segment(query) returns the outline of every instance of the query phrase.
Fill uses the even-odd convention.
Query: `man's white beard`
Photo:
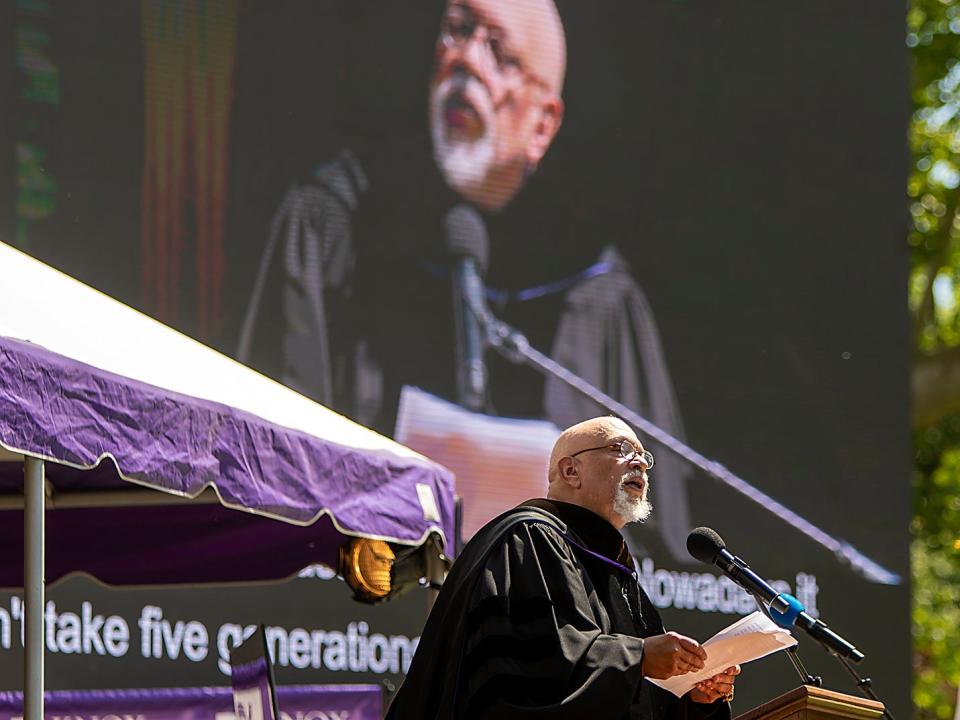
[[[481,82],[472,76],[454,75],[442,81],[432,92],[430,99],[430,120],[434,157],[438,167],[449,185],[462,194],[478,191],[486,178],[494,158],[494,109],[491,97]],[[478,112],[483,128],[482,136],[474,140],[448,139],[445,115],[445,108],[448,97],[455,90],[464,93]]]
[[[622,477],[614,495],[613,510],[627,523],[641,521],[646,519],[652,513],[652,505],[646,496],[649,489],[649,483],[645,484],[645,489],[642,497],[636,497],[626,490],[625,483],[641,474],[635,471],[626,474]]]

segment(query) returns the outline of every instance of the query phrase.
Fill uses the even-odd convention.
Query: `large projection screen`
[[[703,640],[750,609],[710,569],[685,556],[683,538],[696,525],[712,526],[763,576],[781,582],[868,656],[862,668],[897,715],[908,713],[910,672],[908,560],[909,470],[903,187],[906,164],[907,72],[900,5],[864,2],[755,3],[660,0],[603,3],[568,0],[426,0],[414,3],[121,0],[86,3],[51,0],[0,5],[0,238],[325,403],[436,458],[457,472],[465,539],[485,520],[525,499],[544,494],[545,456],[558,428],[605,411],[536,371],[486,349],[487,392],[474,407],[458,387],[458,316],[451,286],[460,262],[449,252],[456,209],[480,220],[464,241],[471,252],[485,244],[483,275],[491,311],[524,333],[532,346],[582,376],[819,529],[852,546],[899,581],[874,583],[785,518],[653,442],[652,518],[625,531],[644,583],[670,627]],[[59,655],[48,679],[52,687],[115,681],[130,687],[183,682],[176,662],[139,673],[71,674],[70,665],[101,660]],[[785,658],[774,657],[746,667],[735,700],[739,712],[798,683]],[[834,689],[857,692],[834,659],[801,637],[801,658]],[[4,596],[0,617],[14,640],[0,647],[0,666],[15,685],[18,650],[10,596]],[[182,615],[218,619],[207,595],[177,589]],[[59,606],[79,613],[81,597],[113,597],[110,591],[84,584],[82,593],[67,588]],[[281,668],[280,682],[328,681],[319,668]],[[213,654],[191,668],[201,683],[222,680]]]

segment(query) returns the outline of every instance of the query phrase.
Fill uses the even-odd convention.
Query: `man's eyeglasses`
[[[503,77],[510,78],[525,76],[544,86],[544,81],[535,75],[525,70],[519,56],[511,50],[505,38],[503,31],[498,28],[489,26],[476,20],[468,8],[458,5],[453,5],[448,10],[441,23],[440,39],[444,46],[450,49],[465,47],[482,26],[484,33],[478,37],[489,51],[499,72]]]
[[[570,457],[574,457],[582,453],[598,450],[608,449],[617,450],[622,458],[629,462],[639,457],[644,469],[648,471],[653,468],[655,463],[653,455],[648,450],[639,451],[630,440],[624,440],[619,443],[584,449],[570,455]]]

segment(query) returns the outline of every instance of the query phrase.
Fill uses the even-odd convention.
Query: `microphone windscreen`
[[[448,211],[444,219],[444,232],[448,250],[452,256],[457,258],[466,257],[474,260],[481,275],[485,272],[487,266],[489,250],[489,241],[485,223],[477,210],[466,204],[458,204]]]
[[[700,561],[709,564],[713,564],[720,551],[725,549],[725,543],[716,531],[707,527],[699,527],[689,533],[686,543],[687,549],[691,556]]]
[[[790,628],[794,626],[800,613],[805,611],[805,608],[796,597],[787,593],[781,593],[778,597],[785,609],[781,609],[772,604],[769,608],[769,615],[774,622],[781,627]]]

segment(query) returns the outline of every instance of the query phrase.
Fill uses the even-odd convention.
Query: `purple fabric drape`
[[[45,718],[70,718],[77,720],[135,718],[139,720],[228,720],[233,717],[233,696],[230,687],[195,688],[52,691],[45,693]],[[281,719],[330,720],[345,718],[352,720],[380,720],[383,715],[382,691],[378,685],[283,686],[276,689]],[[22,693],[0,692],[0,720],[18,720],[22,714]]]
[[[360,450],[274,424],[245,411],[166,390],[92,367],[26,342],[0,336],[0,444],[71,467],[48,466],[48,477],[54,490],[47,515],[47,580],[52,581],[72,570],[85,570],[114,584],[223,581],[285,577],[311,562],[331,562],[344,534],[381,537],[405,544],[419,544],[429,532],[442,532],[449,548],[453,538],[454,499],[452,474],[433,462],[384,450]],[[56,509],[59,494],[81,490],[130,489],[138,485],[192,497],[213,484],[225,505],[254,513],[233,512],[215,504],[188,503],[150,507]],[[22,586],[22,518],[17,510],[0,519],[0,586]],[[15,462],[0,463],[0,495],[21,493],[23,469]],[[425,492],[436,500],[436,517],[420,499]],[[261,516],[288,520],[281,524]],[[97,468],[85,473],[73,468]]]

